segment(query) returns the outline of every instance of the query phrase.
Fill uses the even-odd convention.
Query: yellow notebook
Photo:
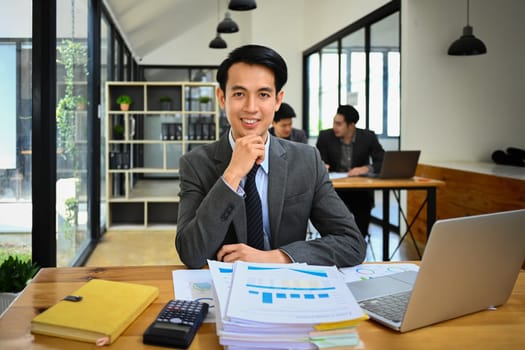
[[[80,301],[70,301],[62,300],[32,319],[31,326],[31,332],[36,333],[94,343],[98,345],[112,344],[122,332],[156,299],[159,294],[158,287],[131,283],[92,279],[70,295],[83,297]]]

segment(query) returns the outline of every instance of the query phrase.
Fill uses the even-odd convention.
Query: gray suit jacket
[[[320,265],[353,266],[363,262],[366,252],[366,244],[356,225],[352,215],[334,190],[323,162],[316,148],[305,144],[293,142],[270,136],[269,159],[268,204],[272,250],[278,248],[286,252],[294,261]],[[217,251],[226,243],[247,243],[246,219],[244,199],[225,184],[221,177],[230,161],[232,152],[227,131],[219,141],[198,147],[180,158],[180,199],[175,243],[180,258],[189,268],[199,268],[205,265],[208,259],[215,260]],[[323,237],[315,240],[305,241],[307,230],[308,218]]]

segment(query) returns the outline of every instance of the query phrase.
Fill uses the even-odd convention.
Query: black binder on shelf
[[[169,123],[162,123],[161,126],[161,139],[164,140],[168,140],[170,139],[169,135],[170,137],[169,127]]]

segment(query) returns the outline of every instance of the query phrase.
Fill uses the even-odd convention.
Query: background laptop
[[[420,154],[420,150],[403,150],[399,151],[385,151],[382,165],[380,173],[366,175],[371,177],[388,179],[393,178],[409,178],[414,177]]]
[[[425,250],[418,272],[410,271],[362,281],[350,282],[348,284],[356,299],[370,318],[393,329],[404,332],[467,314],[504,304],[509,298],[525,257],[525,209],[497,213],[436,221]],[[392,320],[388,309],[394,305],[391,300],[383,307],[381,300],[390,295],[398,296],[409,295],[404,313]]]

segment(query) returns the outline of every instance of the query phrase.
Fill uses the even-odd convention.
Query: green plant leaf
[[[26,285],[36,273],[40,269],[36,264],[32,263],[30,259],[24,260],[16,256],[10,256],[5,260],[4,260],[0,266],[0,292],[6,292],[17,293],[24,289]]]

